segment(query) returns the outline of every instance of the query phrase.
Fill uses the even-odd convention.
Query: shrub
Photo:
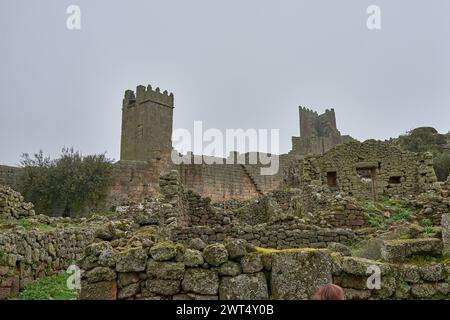
[[[450,171],[450,153],[446,152],[442,152],[444,153],[438,154],[434,157],[434,169],[437,177],[439,181],[444,181],[448,178]]]
[[[73,216],[81,214],[92,209],[96,209],[106,197],[112,180],[112,161],[103,154],[97,155],[82,156],[81,152],[76,152],[71,148],[63,148],[62,152],[59,158],[52,160],[48,157],[44,157],[42,150],[32,158],[27,154],[22,154],[21,166],[23,167],[20,184],[20,190],[27,201],[33,202],[38,213],[44,213],[61,214],[65,216]]]

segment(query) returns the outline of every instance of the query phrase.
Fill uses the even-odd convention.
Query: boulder
[[[223,277],[220,282],[219,291],[219,298],[222,300],[266,300],[269,298],[267,282],[265,276],[263,272],[248,274],[243,274],[233,277]]]
[[[150,249],[150,253],[152,257],[155,261],[167,261],[172,259],[176,257],[177,251],[175,244],[171,242],[163,242],[155,245]]]
[[[240,264],[238,262],[232,261],[228,261],[223,264],[220,267],[219,271],[220,275],[227,276],[236,276],[242,273],[242,269]]]
[[[207,295],[216,295],[218,292],[219,282],[219,278],[217,272],[211,270],[203,269],[187,269],[182,282],[182,287],[184,291]]]
[[[272,295],[273,299],[290,300],[301,300],[310,299],[317,289],[321,286],[332,282],[332,260],[328,251],[323,249],[297,249],[299,250],[272,253],[272,264],[271,281]]]
[[[183,261],[187,267],[195,267],[203,264],[204,262],[204,260],[201,252],[197,250],[190,249],[186,249],[185,253],[184,251]]]
[[[82,277],[86,278],[87,282],[92,283],[103,281],[111,281],[116,279],[116,272],[113,270],[109,268],[105,267],[95,267],[95,268],[86,272]]]
[[[107,281],[92,283],[88,283],[82,280],[81,285],[81,289],[79,295],[79,300],[117,300],[117,285],[116,281]]]
[[[198,238],[192,238],[194,239],[190,239],[188,243],[188,247],[192,249],[202,251],[206,246],[206,244],[202,239]]]
[[[247,243],[245,240],[241,239],[226,239],[224,242],[225,247],[228,252],[229,257],[231,260],[238,259],[244,256],[247,252]]]
[[[160,295],[167,296],[171,296],[175,295],[180,292],[180,280],[170,280],[154,279],[150,279],[145,282],[145,286],[149,292]]]
[[[147,264],[147,275],[154,277],[158,279],[169,280],[179,280],[183,279],[183,276],[185,271],[185,267],[184,263],[178,262],[162,262],[151,260],[149,260]]]
[[[118,252],[116,256],[117,258],[116,267],[116,271],[121,272],[137,272],[144,271],[146,267],[147,258],[147,254],[146,250],[141,247],[137,247],[135,248],[131,248]]]
[[[422,238],[418,239],[389,240],[383,241],[381,249],[381,255],[384,260],[390,262],[403,262],[409,257],[413,255],[428,255],[437,256],[441,255],[442,249],[442,240],[435,238]]]
[[[213,244],[206,246],[204,250],[203,251],[203,256],[205,261],[209,264],[213,266],[218,266],[224,263],[228,260],[228,253],[224,245],[220,244]]]
[[[242,269],[244,273],[255,273],[260,272],[263,268],[264,266],[261,258],[261,254],[256,252],[252,253],[250,253],[244,256],[241,260]]]

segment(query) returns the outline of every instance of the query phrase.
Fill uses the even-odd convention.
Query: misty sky
[[[335,108],[339,130],[361,140],[372,138],[383,139],[396,136],[418,126],[433,126],[441,132],[450,131],[450,1],[374,0],[313,1],[217,0],[114,1],[110,0],[0,0],[0,164],[16,165],[22,152],[34,153],[41,149],[55,157],[63,146],[72,146],[85,154],[106,152],[109,157],[118,159],[120,147],[121,106],[124,89],[134,89],[138,84],[158,86],[175,94],[174,128],[192,128],[194,120],[202,120],[207,128],[280,128],[282,153],[291,150],[291,135],[299,136],[298,105],[308,106],[321,112],[326,108]],[[381,7],[382,27],[381,31],[369,31],[366,26],[366,9],[371,3]],[[71,31],[66,28],[66,9],[71,4],[79,5],[82,13],[80,31]]]

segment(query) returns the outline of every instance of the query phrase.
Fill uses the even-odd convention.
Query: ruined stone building
[[[120,160],[114,166],[114,182],[110,192],[109,203],[116,204],[128,201],[138,201],[158,194],[159,190],[158,178],[173,169],[178,171],[184,188],[215,201],[234,199],[246,200],[255,198],[277,189],[282,185],[297,186],[313,183],[328,186],[330,190],[344,191],[350,195],[360,195],[366,198],[375,198],[379,195],[397,193],[407,194],[419,190],[423,181],[430,182],[434,181],[431,158],[403,151],[386,142],[371,142],[359,143],[349,136],[343,135],[337,130],[335,111],[331,109],[320,115],[316,112],[299,106],[300,137],[292,137],[292,150],[287,154],[279,155],[279,172],[274,175],[261,175],[262,164],[242,164],[235,162],[231,164],[207,164],[203,161],[187,164],[174,165],[171,160],[174,99],[174,95],[158,88],[138,86],[136,91],[126,90],[122,105],[122,123]],[[20,169],[12,167],[0,166],[0,184],[11,185],[15,188]],[[190,155],[195,158],[203,155]]]
[[[339,144],[354,140],[354,139],[347,135],[341,135],[340,131],[337,129],[335,112],[334,109],[329,110],[327,109],[324,113],[320,115],[315,111],[299,106],[300,137],[292,137],[292,149],[291,154],[299,156],[304,156],[310,154],[322,154]]]
[[[310,185],[323,186],[330,191],[340,191],[347,195],[369,200],[376,200],[380,196],[403,195],[416,195],[429,189],[437,180],[433,167],[433,159],[430,153],[418,154],[402,150],[388,142],[369,140],[362,143],[353,141],[335,147],[322,155],[308,156],[300,163],[300,184],[305,186]]]

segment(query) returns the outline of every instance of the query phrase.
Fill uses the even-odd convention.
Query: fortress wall
[[[190,190],[203,196],[211,198],[214,201],[221,201],[233,198],[234,199],[245,200],[255,198],[260,195],[254,183],[241,165],[213,164],[209,165],[203,164],[184,164],[179,166],[181,180],[186,190]]]
[[[159,177],[169,170],[170,165],[167,161],[161,160],[156,160],[148,162],[144,161],[126,161],[122,160],[114,164],[113,179],[113,184],[107,202],[108,205],[117,205],[122,203],[131,201],[134,202],[141,201],[147,197],[156,195],[159,191]]]

